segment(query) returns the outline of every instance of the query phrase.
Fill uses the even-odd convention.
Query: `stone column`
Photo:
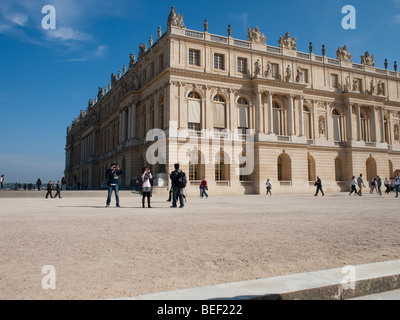
[[[126,119],[126,115],[127,111],[125,110],[123,110],[122,115],[122,142],[125,142],[126,140],[126,128],[127,130],[126,126],[127,122]]]
[[[377,122],[376,111],[376,107],[374,106],[373,105],[371,109],[372,115],[373,132],[371,138],[372,138],[372,142],[378,142],[377,135]]]
[[[357,125],[358,139],[356,140],[361,141],[362,134],[361,133],[361,120],[360,111],[360,107],[357,103],[356,105],[356,109],[357,121]]]
[[[353,140],[353,129],[352,112],[352,107],[351,103],[348,103],[348,129],[349,131],[347,135],[349,141]]]
[[[299,113],[300,131],[300,136],[304,136],[304,122],[303,105],[303,100],[304,98],[301,94],[299,97]],[[310,129],[311,131],[311,128]]]
[[[258,89],[256,93],[257,97],[256,102],[256,118],[255,125],[256,133],[261,133],[262,131],[262,90],[260,90]]]
[[[130,140],[131,138],[132,123],[131,119],[132,121],[132,106],[129,106],[128,111],[128,129],[127,140]]]
[[[270,91],[268,93],[268,134],[272,134],[274,132],[273,129],[273,95],[274,93]]]
[[[294,134],[294,129],[293,112],[293,96],[291,93],[288,97],[289,101],[288,122],[288,135],[290,136]]]
[[[119,115],[119,144],[122,143],[122,112],[120,112]]]
[[[380,111],[381,125],[381,142],[384,143],[385,141],[385,133],[384,116],[384,109],[382,107],[378,110]],[[376,115],[375,117],[375,129],[376,127]],[[377,138],[375,141],[377,142]],[[375,116],[375,111],[374,114]]]
[[[136,136],[136,122],[137,108],[136,103],[133,103],[131,107],[132,109],[130,121],[131,121],[131,134],[130,138],[135,138]]]

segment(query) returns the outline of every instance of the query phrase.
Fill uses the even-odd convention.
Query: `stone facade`
[[[312,192],[316,176],[321,177],[325,191],[348,190],[352,175],[391,177],[400,169],[400,76],[397,71],[375,68],[373,59],[367,51],[360,64],[352,62],[346,46],[338,49],[336,59],[315,55],[310,44],[310,53],[296,51],[296,37],[291,38],[288,33],[278,41],[279,47],[266,44],[267,38],[257,27],[249,30],[248,41],[232,38],[230,25],[227,37],[209,33],[207,21],[203,32],[187,29],[181,16],[172,9],[168,19],[166,33],[158,29],[158,40],[150,37],[149,44],[140,44],[138,58],[130,53],[129,69],[112,76],[108,87],[99,89],[98,94],[67,129],[65,177],[69,186],[76,187],[78,183],[93,188],[105,187],[104,173],[111,163],[117,163],[124,171],[121,188],[132,188],[143,167],[148,166],[152,169],[155,185],[169,184],[167,174],[178,160],[189,177],[188,192],[197,195],[199,182],[203,175],[209,183],[210,193],[240,194],[247,193],[264,194],[267,177],[271,180],[274,192]],[[162,163],[151,164],[147,152],[157,143],[164,146]],[[238,155],[247,158],[245,166],[252,162],[254,167],[250,174],[239,174],[240,162],[235,160]],[[145,136],[154,128],[162,129],[166,133],[156,143]],[[238,142],[240,149],[235,148]]]

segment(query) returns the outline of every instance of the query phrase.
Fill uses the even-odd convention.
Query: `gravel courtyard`
[[[362,197],[339,193],[315,197],[311,195],[274,195],[270,197],[255,195],[231,196],[210,196],[207,200],[190,196],[184,208],[171,208],[165,197],[152,197],[153,208],[141,208],[141,197],[126,191],[120,191],[121,208],[116,208],[114,195],[109,209],[105,207],[106,191],[63,192],[63,199],[44,199],[45,193],[3,191],[0,195],[0,299],[101,299],[133,296],[155,292],[254,279],[390,260],[400,259],[400,198],[395,198],[393,194],[380,196],[367,193]],[[47,275],[41,271],[45,265],[54,266],[56,289],[42,289],[42,279]]]

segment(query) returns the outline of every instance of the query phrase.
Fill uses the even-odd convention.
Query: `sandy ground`
[[[62,199],[44,199],[44,193],[39,197],[27,197],[25,193],[11,192],[15,197],[0,196],[0,299],[99,299],[125,297],[162,291],[239,281],[353,265],[400,259],[400,199],[391,194],[382,196],[366,194],[362,197],[350,197],[345,193],[315,197],[311,195],[275,195],[271,197],[254,195],[240,196],[211,196],[207,199],[190,197],[184,209],[171,208],[165,197],[153,197],[153,208],[141,209],[141,198],[128,192],[120,192],[122,208],[116,208],[114,197],[110,208],[105,208],[105,192],[84,193],[64,192]],[[56,289],[42,289],[42,279],[47,275],[41,272],[44,265],[54,266]]]

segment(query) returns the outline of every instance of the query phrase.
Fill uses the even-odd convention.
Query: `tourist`
[[[36,183],[37,187],[37,190],[40,191],[42,182],[41,181],[39,177]]]
[[[351,190],[349,194],[350,197],[353,192],[354,192],[354,195],[358,194],[357,193],[357,184],[358,186],[355,176],[352,176],[351,185]]]
[[[393,186],[396,192],[396,197],[398,197],[400,189],[400,178],[397,173],[395,177],[394,176]]]
[[[142,207],[145,208],[145,199],[147,196],[148,208],[151,208],[150,200],[152,191],[151,182],[150,184],[150,179],[152,179],[151,171],[146,167],[143,170],[142,177],[141,175],[142,183]]]
[[[317,179],[315,183],[314,184],[316,187],[316,192],[314,196],[317,196],[320,190],[322,194],[322,196],[324,196],[324,192],[323,192],[321,179],[317,176]]]
[[[208,190],[208,184],[206,180],[205,181],[205,177],[202,177],[202,180],[200,186],[200,197],[203,198],[205,194],[206,198],[208,198],[208,193],[207,195],[206,190]]]
[[[390,192],[390,182],[386,177],[384,183],[384,184],[386,188],[385,193],[385,194],[389,194]]]
[[[381,188],[382,186],[382,181],[380,177],[378,175],[376,179],[376,183],[377,193],[381,196],[382,194]]]
[[[56,188],[56,193],[54,197],[55,198],[57,198],[58,195],[60,199],[61,197],[62,199],[61,195],[61,189],[62,189],[60,181],[57,181]]]
[[[179,198],[180,205],[180,209],[184,207],[184,201],[182,191],[182,189],[186,187],[186,177],[184,172],[179,169],[179,165],[177,162],[174,166],[175,170],[171,172],[170,177],[173,190],[172,207],[176,208],[177,206],[177,198]]]
[[[119,178],[123,173],[123,172],[116,164],[112,164],[108,170],[106,172],[106,176],[108,184],[108,194],[106,202],[106,207],[109,207],[111,202],[111,196],[113,191],[114,191],[116,200],[116,207],[120,207],[119,200],[119,194],[118,196],[119,190]]]
[[[266,195],[270,194],[270,196],[272,196],[271,189],[272,189],[272,185],[269,178],[268,180],[267,178],[266,187],[266,191],[267,189],[266,194]]]
[[[50,194],[51,199],[52,197],[53,199],[52,192],[52,181],[49,181],[47,185],[47,192],[45,198],[47,199]]]
[[[364,182],[362,176],[362,174],[360,174],[360,175],[357,179],[357,183],[359,188],[358,195],[361,196],[362,196],[362,188],[365,187]]]
[[[0,178],[0,190],[3,190],[6,182],[5,181],[5,176],[3,173]]]

